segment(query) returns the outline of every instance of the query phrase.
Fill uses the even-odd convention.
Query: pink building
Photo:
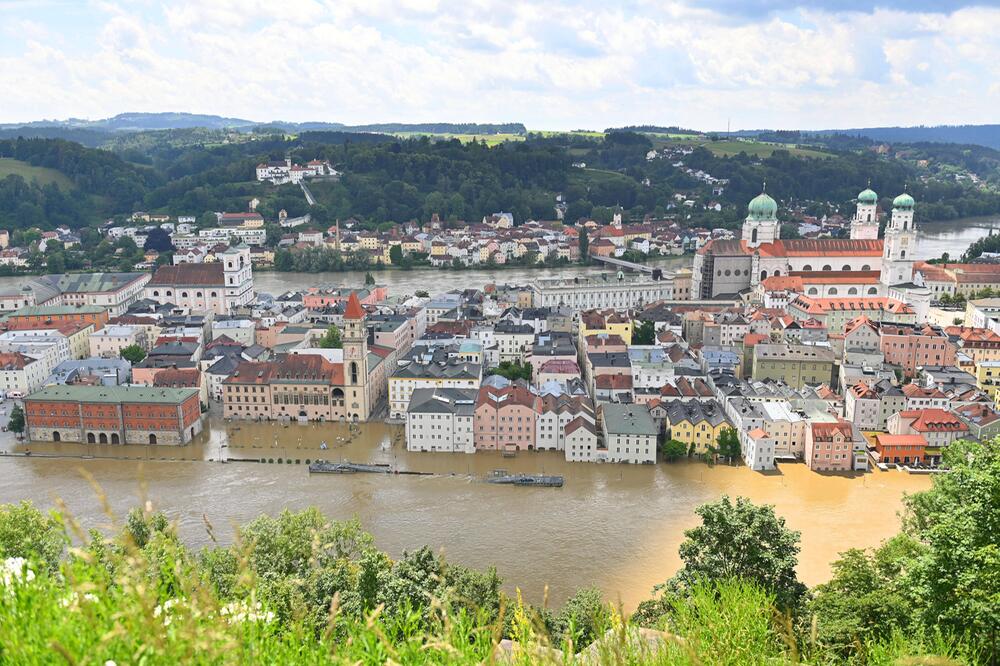
[[[808,467],[815,471],[852,471],[854,467],[854,451],[853,430],[850,422],[839,420],[832,422],[813,422],[806,430],[806,439],[804,453],[804,458]]]
[[[901,367],[906,377],[916,376],[918,367],[927,365],[940,366],[949,366],[955,363],[955,349],[942,329],[928,325],[911,325],[884,323],[880,324],[880,344],[886,363]]]
[[[374,305],[385,300],[387,296],[387,288],[383,286],[372,286],[363,290],[339,289],[324,290],[314,289],[303,295],[303,307],[310,309],[321,309],[328,306],[347,301],[351,293],[358,293],[359,300],[362,305]]]
[[[480,389],[474,415],[474,445],[477,450],[503,450],[509,448],[520,450],[535,450],[536,415],[535,402],[537,398],[524,385],[513,384],[500,388],[485,386]]]

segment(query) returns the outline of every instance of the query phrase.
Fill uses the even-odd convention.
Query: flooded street
[[[546,584],[553,602],[560,603],[578,587],[593,584],[631,609],[679,567],[677,552],[684,530],[696,524],[695,508],[724,494],[748,496],[756,502],[774,504],[791,527],[802,531],[801,578],[811,585],[826,580],[836,553],[853,546],[873,546],[896,532],[903,493],[929,488],[930,479],[894,471],[852,477],[815,474],[800,464],[782,465],[778,473],[765,475],[740,467],[710,467],[698,462],[650,466],[569,464],[557,453],[523,453],[512,459],[495,454],[407,453],[398,427],[368,423],[352,434],[347,425],[224,423],[215,419],[194,445],[182,448],[116,447],[65,444],[31,444],[32,457],[0,456],[0,503],[29,499],[50,508],[59,497],[87,528],[105,523],[98,498],[81,470],[93,475],[119,517],[142,500],[144,484],[149,498],[176,521],[186,542],[197,547],[210,543],[203,521],[207,518],[220,542],[232,541],[235,526],[263,513],[317,506],[333,519],[359,518],[381,547],[395,556],[426,544],[442,550],[452,560],[480,568],[495,564],[511,590],[517,584],[532,601],[540,601]],[[435,472],[432,476],[374,475],[310,475],[304,461],[317,459],[388,463],[401,470]],[[513,471],[554,473],[566,476],[564,488],[520,488],[482,483],[481,478],[497,467]],[[46,454],[128,456],[131,460],[39,457]],[[216,462],[224,454],[231,459],[273,459],[275,463]],[[6,449],[23,452],[26,446],[9,443]]]

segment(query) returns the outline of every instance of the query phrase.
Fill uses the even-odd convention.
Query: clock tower
[[[351,292],[344,313],[342,339],[343,352],[345,408],[348,419],[354,421],[366,421],[369,416],[368,358],[366,314],[355,292]]]

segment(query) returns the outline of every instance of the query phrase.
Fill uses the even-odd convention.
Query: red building
[[[96,444],[162,444],[181,445],[190,442],[202,429],[199,391],[195,389],[56,385],[45,387],[24,399],[26,431],[32,441],[65,441]]]
[[[926,464],[926,456],[927,442],[923,436],[918,434],[907,434],[903,435],[880,433],[876,438],[875,450],[879,455],[879,461],[885,463],[904,464],[917,462]]]
[[[912,325],[880,323],[880,346],[885,358],[886,363],[901,367],[906,377],[915,377],[918,367],[927,366],[949,366],[955,363],[955,347],[941,328],[925,325]]]

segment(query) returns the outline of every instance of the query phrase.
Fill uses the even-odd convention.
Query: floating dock
[[[556,475],[509,474],[498,470],[486,478],[486,482],[494,484],[534,487],[562,487],[564,483],[564,477]]]

